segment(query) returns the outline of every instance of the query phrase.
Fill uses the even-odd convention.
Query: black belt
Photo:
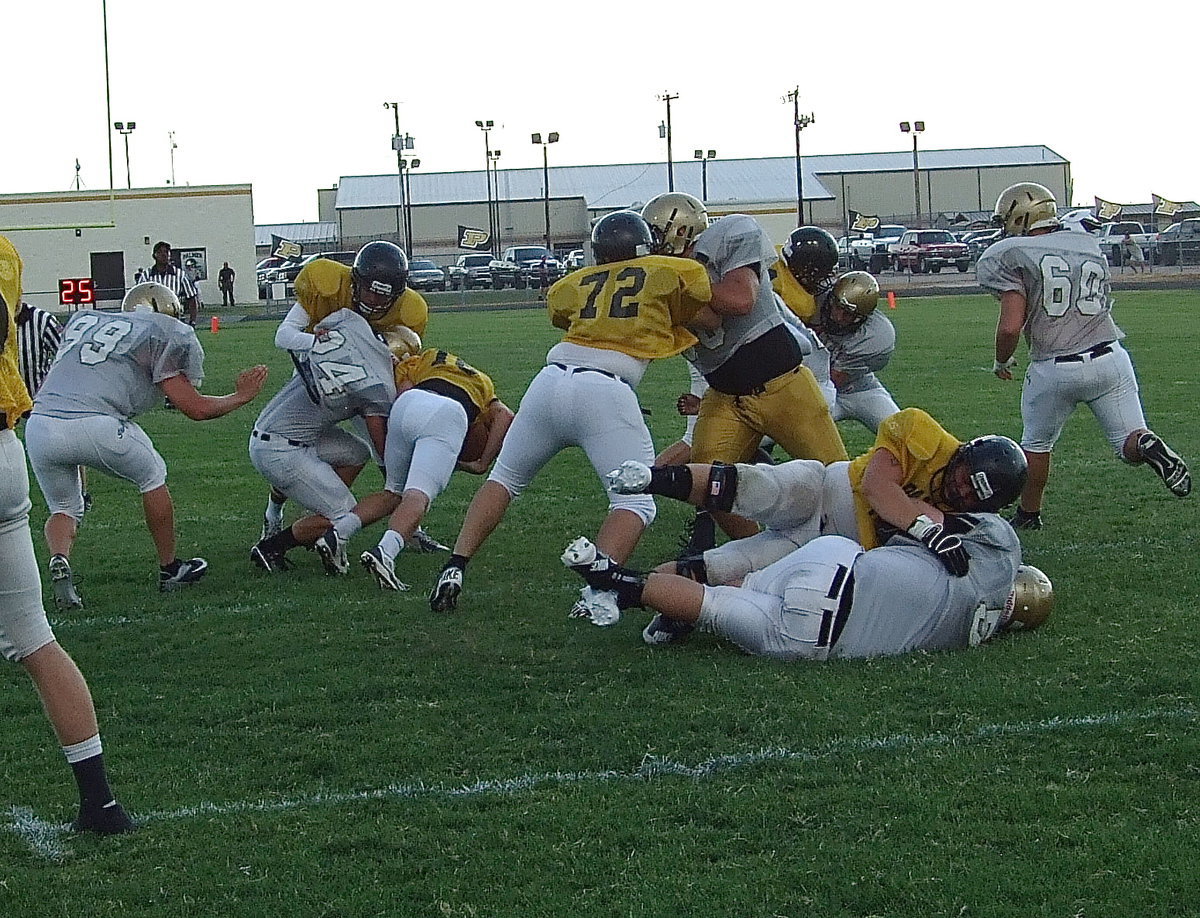
[[[480,413],[480,409],[472,400],[469,394],[461,387],[445,379],[434,377],[425,380],[417,384],[414,388],[433,393],[454,401],[460,405],[465,411],[469,425],[473,423]]]
[[[1060,356],[1054,358],[1054,363],[1067,363],[1084,362],[1088,359],[1095,359],[1106,355],[1112,353],[1113,347],[1113,342],[1105,342],[1095,346],[1090,349],[1075,354]]]
[[[6,412],[0,412],[0,430],[4,430],[8,429],[7,416]]]
[[[551,361],[550,365],[569,372],[594,372],[620,382],[628,384],[626,380],[618,375],[602,369],[591,367],[568,365]]]
[[[284,442],[293,447],[307,447],[309,444],[287,438],[277,434],[262,433],[255,428],[252,432],[252,437],[264,442],[270,442],[273,440],[279,440]]]
[[[828,646],[831,650],[839,639],[850,613],[853,597],[854,576],[850,568],[839,564],[826,597],[831,598],[841,593],[836,611],[826,613],[822,621],[817,646]]]

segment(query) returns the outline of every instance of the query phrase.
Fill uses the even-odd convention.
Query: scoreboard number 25
[[[86,307],[94,305],[96,301],[93,279],[89,277],[77,278],[59,279],[60,304],[66,306]]]

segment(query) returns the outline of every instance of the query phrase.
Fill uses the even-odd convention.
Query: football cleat
[[[429,597],[430,609],[435,612],[449,612],[455,609],[462,591],[463,577],[463,569],[455,566],[447,566],[442,571]]]
[[[160,567],[159,582],[159,592],[173,592],[197,582],[207,573],[208,563],[205,559],[197,557],[185,560],[176,559],[173,564]]]
[[[56,554],[51,557],[49,564],[52,590],[56,607],[60,609],[75,609],[82,608],[84,604],[74,585],[72,572],[68,560],[64,555]]]
[[[567,547],[561,558],[564,565],[585,579],[588,585],[598,592],[611,592],[616,594],[618,607],[622,609],[640,605],[641,594],[645,579],[640,574],[622,567],[601,551],[585,537],[579,537]]]
[[[1018,508],[1009,520],[1012,527],[1018,530],[1039,530],[1043,528],[1043,523],[1040,512],[1028,512]]]
[[[276,535],[283,530],[282,520],[276,521],[272,520],[269,516],[264,515],[262,527],[260,535],[260,541],[263,541]]]
[[[1186,497],[1191,492],[1191,477],[1188,467],[1182,458],[1177,454],[1157,435],[1152,432],[1147,432],[1138,437],[1137,446],[1139,455],[1158,475],[1173,494],[1179,497]]]
[[[396,591],[409,591],[409,585],[399,580],[395,573],[393,562],[388,561],[380,549],[376,548],[365,550],[360,556],[360,564],[373,575],[380,589]]]
[[[126,833],[134,830],[136,825],[121,805],[115,799],[100,807],[81,809],[70,828],[75,832],[89,832],[102,835],[110,835]]]
[[[283,572],[291,569],[292,565],[283,552],[267,547],[262,540],[250,549],[250,561],[261,569],[269,573]]]
[[[651,481],[651,468],[643,463],[636,460],[627,460],[618,467],[605,475],[606,486],[615,493],[622,494],[629,494],[644,493]]]
[[[450,547],[438,541],[422,528],[418,527],[414,532],[412,538],[412,543],[417,550],[423,553],[450,552]]]
[[[326,574],[330,576],[339,576],[347,574],[350,568],[345,541],[340,538],[332,525],[316,540],[313,546],[320,558]]]
[[[648,645],[657,646],[683,642],[695,629],[694,625],[670,619],[661,614],[656,614],[642,632],[643,641]]]
[[[596,590],[589,586],[582,589],[580,598],[573,606],[568,614],[569,618],[583,618],[600,627],[606,627],[616,624],[621,618],[616,592]]]

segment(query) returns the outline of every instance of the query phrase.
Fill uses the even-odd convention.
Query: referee
[[[21,377],[30,395],[36,394],[56,355],[62,337],[62,327],[52,314],[22,301],[16,317],[18,348],[18,366]]]
[[[176,294],[188,311],[187,323],[194,327],[197,323],[198,303],[198,292],[194,283],[183,270],[171,264],[171,245],[164,241],[159,241],[154,245],[153,252],[154,265],[148,273],[147,281],[160,283],[166,286]]]

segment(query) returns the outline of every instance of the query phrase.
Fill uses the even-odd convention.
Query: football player
[[[48,566],[56,604],[70,609],[83,606],[68,562],[84,507],[78,467],[86,466],[134,483],[141,493],[143,510],[159,561],[159,590],[171,591],[200,581],[209,566],[203,558],[179,559],[176,555],[173,503],[166,485],[166,464],[134,417],[157,405],[166,396],[182,414],[195,421],[219,418],[250,402],[261,390],[268,372],[262,364],[240,372],[233,392],[223,396],[205,396],[196,390],[203,377],[204,354],[193,328],[180,320],[182,309],[178,297],[162,284],[148,282],[132,287],[123,300],[121,313],[80,310],[67,324],[58,354],[36,397],[26,429],[26,442],[32,467],[51,513],[44,530],[52,556]]]
[[[961,543],[974,561],[967,576],[955,577],[936,562],[923,547],[900,533],[885,545],[867,551],[850,539],[825,535],[806,544],[766,567],[730,582],[704,584],[666,570],[645,574],[622,568],[582,537],[567,548],[561,560],[597,591],[615,594],[619,608],[645,607],[659,612],[642,633],[646,644],[678,643],[697,627],[731,641],[746,652],[785,662],[864,658],[924,651],[967,649],[1006,631],[1037,628],[1048,617],[1052,602],[1051,582],[1041,571],[1021,564],[1020,544],[1012,528],[995,513],[960,517]]]
[[[294,499],[314,514],[261,539],[249,550],[252,563],[271,573],[288,569],[286,552],[297,545],[311,545],[317,550],[327,574],[338,575],[349,572],[345,544],[363,525],[353,511],[357,503],[349,488],[371,456],[371,448],[360,437],[338,426],[341,421],[361,415],[376,452],[384,454],[387,418],[396,394],[392,354],[359,313],[341,309],[315,325],[314,344],[298,361],[298,371],[261,411],[252,430],[249,448],[251,462],[277,492]]]
[[[716,329],[693,328],[699,340],[691,355],[710,387],[701,400],[691,454],[697,462],[741,462],[752,458],[763,436],[770,436],[795,458],[813,458],[825,464],[846,459],[847,455],[826,401],[811,371],[802,365],[802,351],[777,306],[768,271],[777,260],[775,249],[756,221],[745,215],[729,215],[709,225],[702,205],[691,196],[673,192],[658,196],[646,204],[642,213],[654,231],[659,253],[690,256],[706,266],[713,288],[711,310],[722,320]],[[718,520],[730,535],[750,535],[756,528],[725,515]]]
[[[445,489],[454,470],[484,475],[497,455],[515,415],[497,396],[491,378],[455,355],[439,349],[428,349],[400,361],[395,370],[398,394],[389,417],[385,453],[385,491],[362,500],[355,511],[366,525],[390,513],[388,528],[376,547],[363,552],[359,561],[374,576],[380,589],[407,590],[395,573],[395,559],[413,538],[432,501]]]
[[[994,374],[1003,381],[1013,380],[1015,353],[1023,330],[1031,352],[1021,396],[1022,446],[1029,461],[1029,478],[1012,522],[1017,528],[1038,529],[1042,527],[1041,511],[1051,465],[1051,454],[1068,418],[1081,403],[1089,406],[1118,457],[1129,464],[1148,464],[1176,497],[1190,494],[1191,478],[1186,462],[1146,425],[1132,362],[1119,340],[1125,336],[1112,319],[1109,269],[1094,235],[1063,229],[1052,192],[1037,183],[1019,183],[1004,190],[996,201],[994,219],[1006,235],[983,253],[976,267],[978,283],[1001,301],[995,340]]]
[[[116,834],[131,830],[135,826],[110,789],[93,699],[82,673],[53,635],[43,604],[41,583],[29,523],[29,482],[25,453],[14,429],[19,418],[31,408],[31,400],[18,371],[17,336],[14,318],[21,302],[23,262],[8,239],[0,235],[0,597],[0,651],[7,660],[21,665],[30,675],[78,786],[80,807],[72,828],[102,834]]]
[[[661,494],[714,510],[728,510],[765,525],[766,530],[747,539],[733,541],[696,557],[680,559],[679,568],[707,582],[728,582],[767,565],[821,534],[843,535],[868,549],[882,545],[895,531],[905,532],[922,543],[956,576],[964,576],[970,564],[954,532],[941,524],[944,516],[965,513],[996,513],[1016,499],[1026,479],[1026,461],[1018,444],[1003,436],[983,436],[963,444],[923,411],[909,407],[882,422],[873,448],[854,460],[825,467],[814,461],[796,460],[775,466],[740,464],[696,465],[650,468],[630,460],[608,475],[609,485],[619,492]]]
[[[655,451],[635,393],[650,360],[676,355],[697,341],[686,327],[711,300],[711,288],[704,267],[692,260],[650,254],[655,244],[650,227],[638,213],[623,211],[604,216],[592,230],[592,247],[597,263],[561,278],[548,291],[547,306],[551,323],[566,334],[547,354],[546,363],[527,389],[490,475],[473,498],[451,556],[429,597],[433,611],[453,610],[461,593],[464,567],[502,519],[508,507],[552,457],[570,446],[582,447],[599,476],[630,454],[651,462]],[[595,540],[612,557],[627,559],[656,512],[650,496],[610,493],[609,512]]]

